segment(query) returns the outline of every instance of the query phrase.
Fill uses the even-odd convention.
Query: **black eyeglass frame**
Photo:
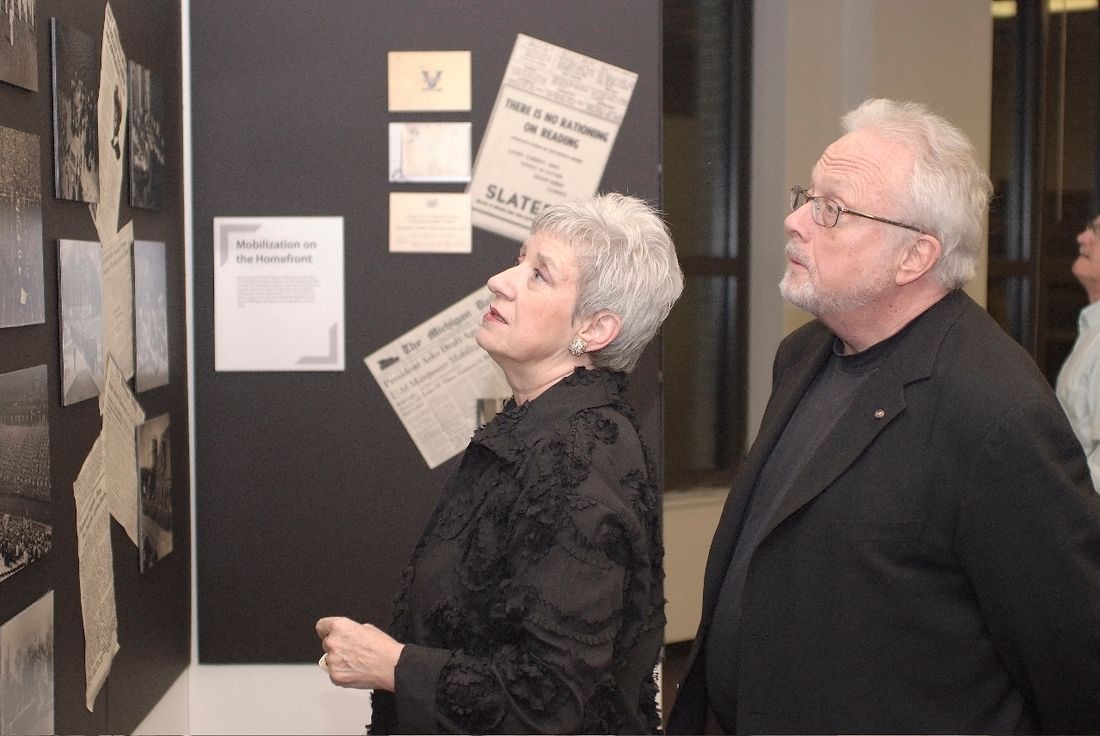
[[[918,227],[886,218],[862,212],[842,206],[831,198],[821,195],[810,195],[808,191],[799,185],[794,185],[790,191],[790,208],[793,213],[807,203],[814,205],[811,209],[812,217],[815,223],[823,227],[832,228],[837,225],[840,215],[845,213],[899,227],[926,235],[931,235]],[[836,217],[830,225],[820,219],[822,209],[815,204],[819,199],[831,204],[837,211]]]

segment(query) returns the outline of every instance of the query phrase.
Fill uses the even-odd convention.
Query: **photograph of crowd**
[[[0,627],[0,736],[20,734],[54,734],[54,594],[50,591]]]
[[[46,365],[0,374],[0,582],[44,556],[51,548],[51,499]]]
[[[99,395],[105,379],[105,344],[103,320],[101,270],[101,248],[97,241],[60,240],[59,244],[61,364],[62,372],[62,403],[66,406]]]
[[[99,201],[98,176],[98,97],[100,49],[91,36],[80,31],[60,24],[55,17],[51,22],[53,46],[53,101],[55,193],[58,198],[92,203]]]
[[[169,384],[169,361],[168,328],[166,297],[166,278],[165,243],[161,242],[136,240],[134,244],[133,260],[134,276],[135,326],[135,351],[136,355],[135,390],[139,392]]]
[[[162,84],[159,77],[152,75],[149,69],[130,60],[129,64],[129,106],[130,202],[132,206],[154,210],[161,209],[164,193],[164,168],[166,159],[164,133]]]
[[[35,0],[0,0],[0,81],[33,91],[38,91],[38,77]]]
[[[138,446],[140,489],[140,522],[141,528],[140,565],[142,573],[149,569],[173,550],[171,494],[171,458],[169,438],[169,414],[163,414],[148,420],[138,428]]]
[[[43,252],[39,136],[0,126],[0,328],[42,323],[44,319]]]

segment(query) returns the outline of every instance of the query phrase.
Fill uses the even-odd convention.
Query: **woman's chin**
[[[479,347],[487,353],[498,365],[502,364],[501,358],[504,357],[493,343],[492,337],[486,333],[484,326],[475,333],[475,341]]]

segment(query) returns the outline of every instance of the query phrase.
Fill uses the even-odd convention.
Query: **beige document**
[[[519,241],[526,239],[530,225],[544,207],[574,197],[590,196],[596,192],[637,81],[637,74],[519,33],[475,161],[469,192],[472,196],[473,225]]]
[[[124,156],[126,147],[127,115],[128,104],[127,63],[109,2],[105,9],[101,55],[99,96],[98,100],[99,160],[99,202],[90,206],[101,242],[105,243],[116,235],[123,177]]]
[[[472,249],[472,235],[470,197],[464,193],[420,193],[390,192],[389,247],[390,252],[412,253],[470,253]]]
[[[471,172],[471,124],[466,122],[454,123],[389,123],[389,181],[394,182],[427,182],[454,183],[469,182]]]
[[[388,55],[388,99],[390,112],[411,111],[469,111],[471,107],[471,51],[391,51]]]
[[[107,496],[104,489],[105,464],[102,437],[98,437],[93,445],[74,483],[74,497],[76,508],[80,596],[85,637],[86,707],[91,712],[97,696],[111,670],[113,658],[119,649],[117,637],[117,614],[114,589],[113,566]]]
[[[108,240],[101,241],[102,248],[101,257],[102,283],[101,292],[105,350],[113,356],[125,378],[131,378],[134,373],[134,323],[133,308],[134,296],[132,267],[133,237],[133,224],[131,220]]]
[[[140,489],[138,472],[137,429],[145,420],[144,411],[132,393],[112,354],[107,353],[105,385],[100,395],[99,403],[102,425],[100,438],[103,444],[104,481],[110,513],[121,525],[135,545],[139,545],[138,502]]]

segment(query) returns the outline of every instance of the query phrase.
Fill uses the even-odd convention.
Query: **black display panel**
[[[462,191],[451,184],[393,184],[388,179],[387,125],[391,122],[470,122],[476,153],[518,33],[636,72],[639,77],[599,187],[660,201],[661,120],[660,109],[661,12],[658,0],[522,0],[506,3],[429,1],[272,3],[265,0],[191,0],[194,169],[194,243],[196,506],[199,659],[204,663],[302,663],[315,661],[320,650],[312,625],[322,615],[340,615],[385,624],[404,567],[455,459],[430,471],[362,359],[467,295],[514,259],[520,243],[474,227],[472,254],[391,254],[387,246],[390,191]],[[323,216],[344,217],[346,368],[343,372],[215,372],[213,218],[224,216]],[[389,112],[386,100],[388,51],[468,50],[471,54],[472,106],[469,112]],[[660,458],[659,340],[648,348],[633,376],[631,390],[650,448]]]

